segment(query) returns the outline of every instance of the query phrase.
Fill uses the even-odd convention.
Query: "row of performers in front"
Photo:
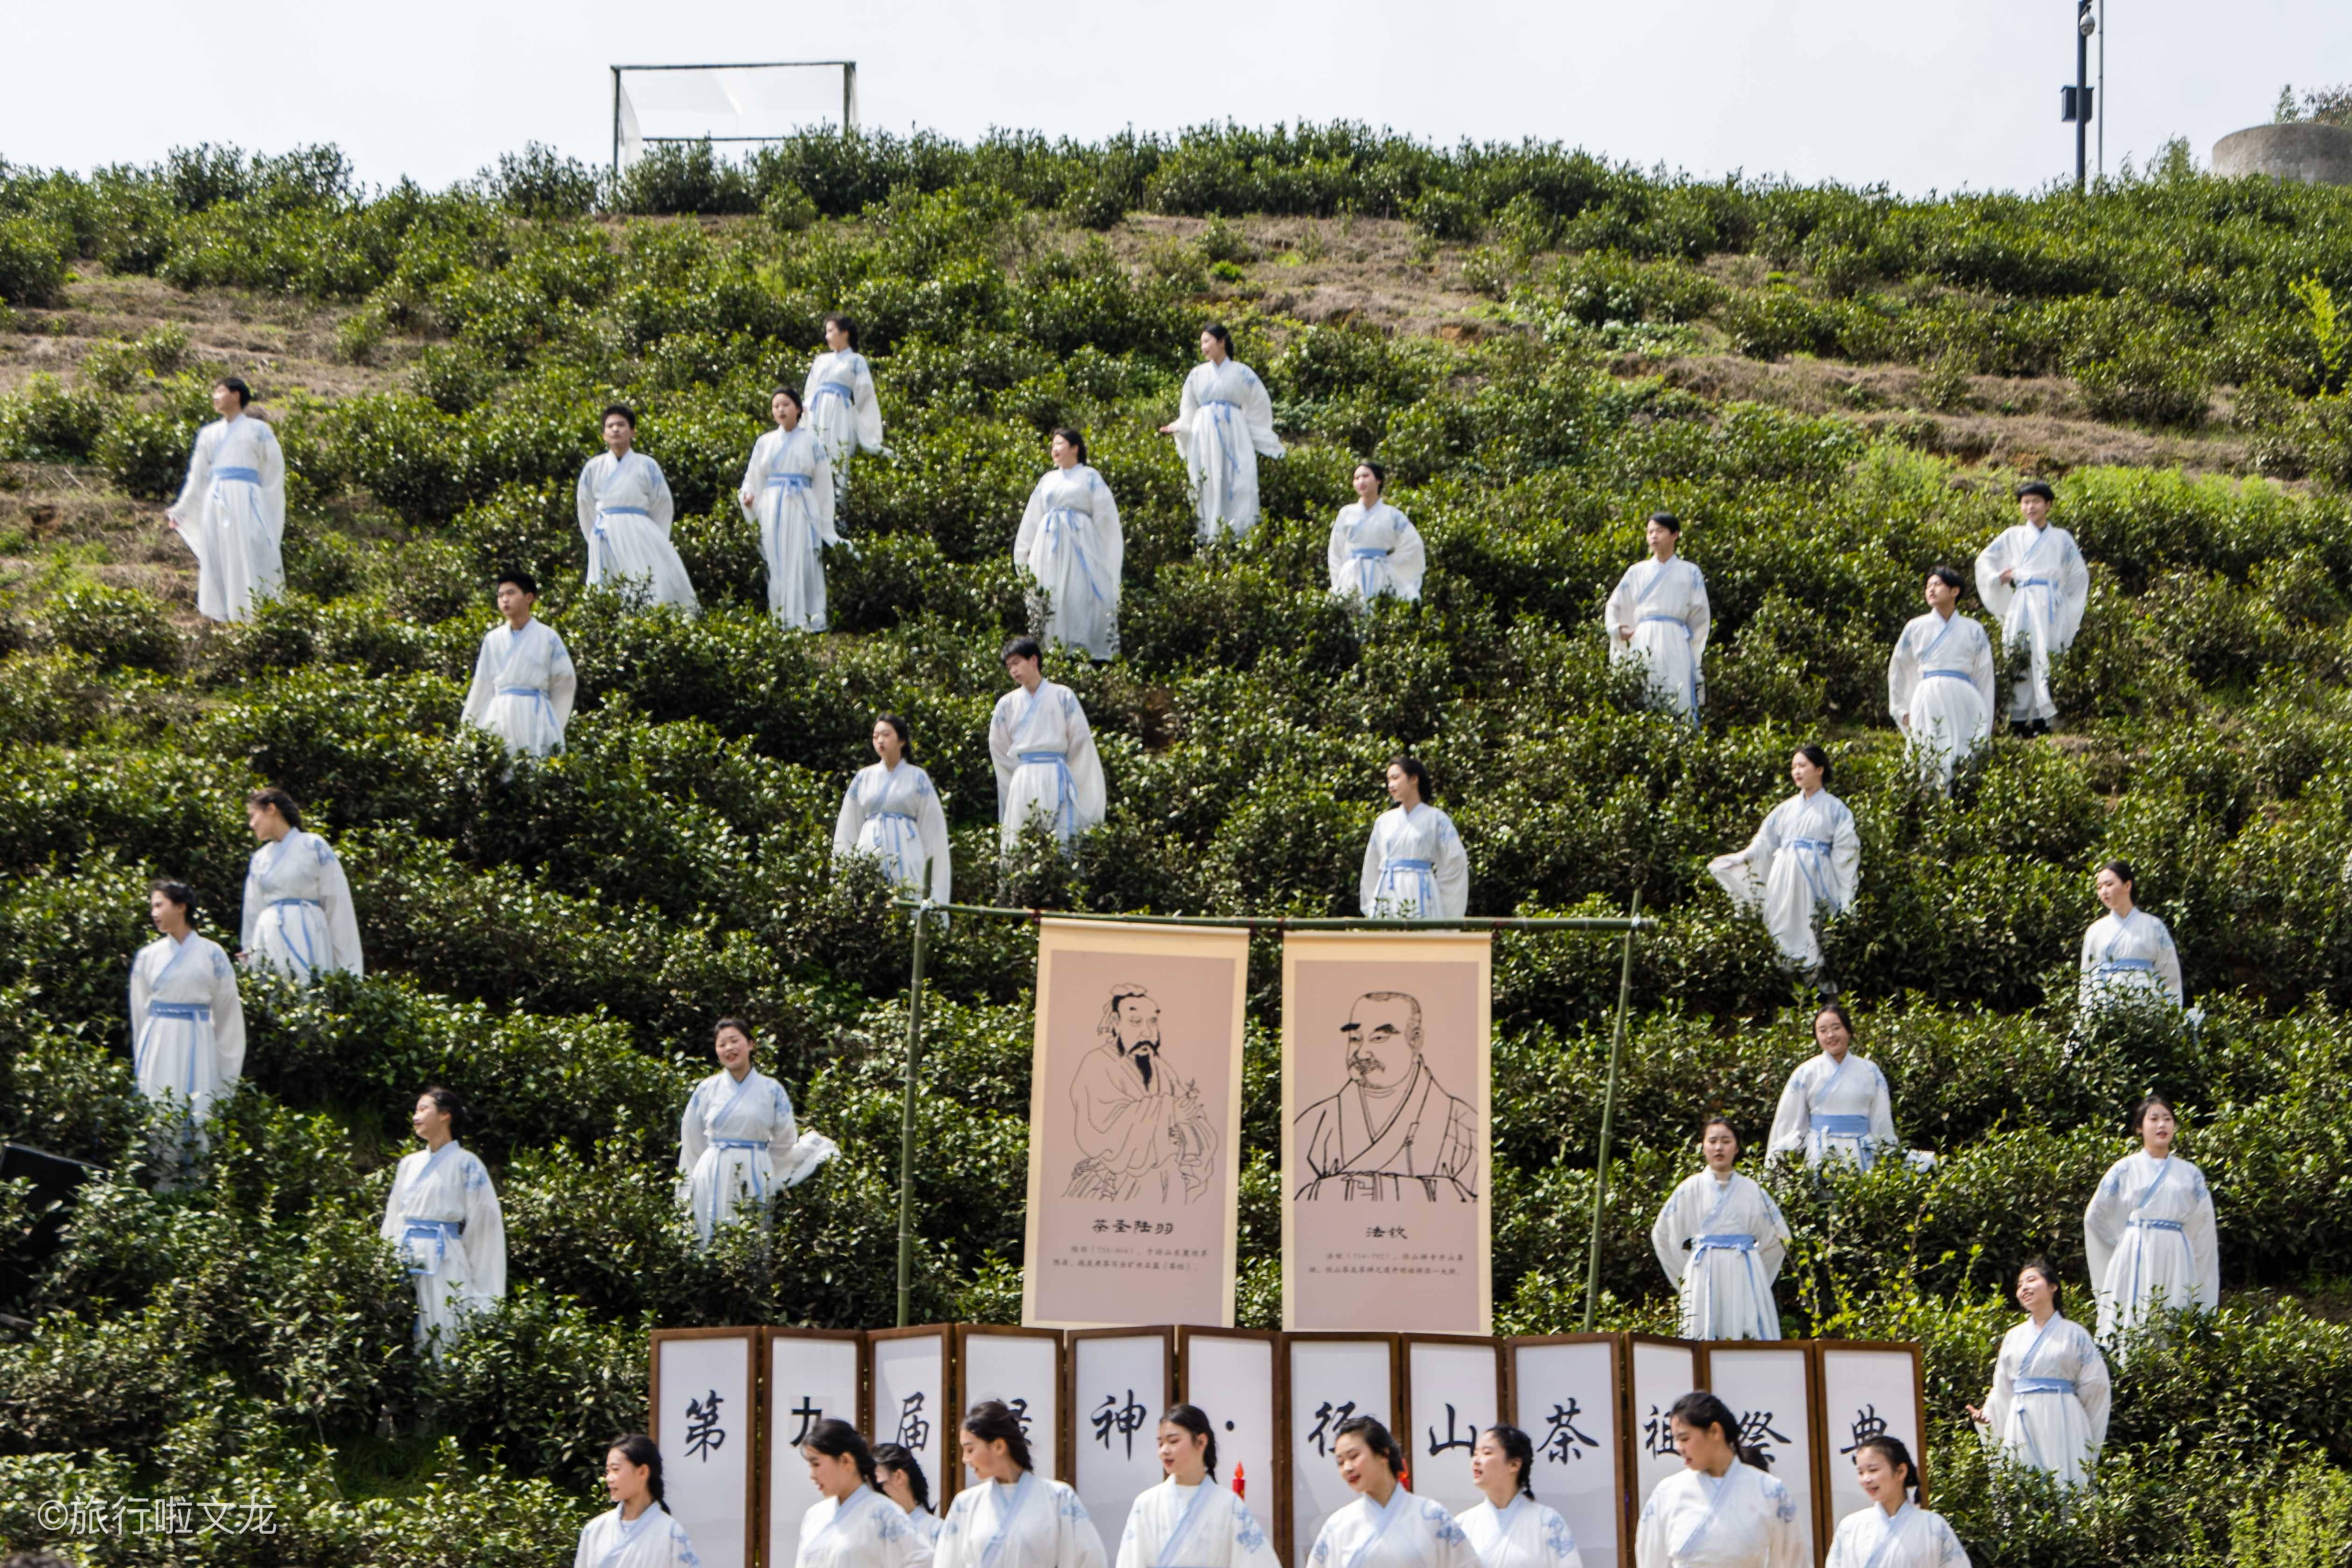
[[[977,1477],[936,1517],[919,1458],[897,1444],[876,1445],[837,1418],[815,1423],[800,1447],[819,1500],[802,1516],[795,1568],[1282,1568],[1268,1534],[1242,1494],[1220,1484],[1214,1421],[1197,1406],[1179,1403],[1163,1413],[1155,1434],[1164,1478],[1130,1506],[1114,1561],[1074,1488],[1036,1474],[1019,1416],[1001,1401],[986,1401],[967,1411],[959,1427],[959,1460]],[[1359,1415],[1339,1424],[1331,1456],[1353,1499],[1329,1515],[1302,1560],[1307,1568],[1584,1568],[1568,1523],[1532,1494],[1533,1445],[1524,1431],[1501,1424],[1480,1432],[1468,1464],[1482,1500],[1458,1515],[1412,1491],[1405,1453],[1382,1422]],[[1715,1395],[1693,1391],[1674,1402],[1668,1420],[1685,1469],[1656,1486],[1641,1513],[1634,1549],[1638,1568],[1811,1568],[1793,1498],[1738,1440],[1739,1420]],[[1865,1437],[1853,1451],[1858,1482],[1873,1503],[1840,1521],[1828,1559],[1830,1568],[1967,1568],[1969,1560],[1945,1520],[1917,1505],[1919,1467],[1898,1438]],[[694,1568],[698,1562],[687,1530],[664,1506],[661,1453],[650,1438],[630,1434],[607,1450],[604,1481],[614,1507],[583,1529],[574,1568]]]

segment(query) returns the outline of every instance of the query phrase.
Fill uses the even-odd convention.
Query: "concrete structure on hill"
[[[2224,178],[2255,173],[2315,184],[2352,185],[2352,129],[2305,120],[2250,127],[2223,137],[2214,145],[2211,161],[2212,172]]]

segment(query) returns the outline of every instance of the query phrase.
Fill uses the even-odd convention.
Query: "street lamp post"
[[[2085,186],[2089,125],[2094,114],[2094,91],[2089,79],[2089,44],[2098,26],[2093,10],[2095,0],[2077,0],[2077,65],[2075,84],[2062,88],[2062,120],[2075,125],[2076,182],[2078,192]]]

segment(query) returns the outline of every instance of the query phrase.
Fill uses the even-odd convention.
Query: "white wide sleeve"
[[[1408,601],[1419,601],[1426,570],[1426,550],[1422,536],[1410,520],[1400,514],[1396,540],[1388,560],[1388,572],[1397,596]]]
[[[151,983],[145,972],[143,951],[133,954],[129,988],[129,1006],[131,1038],[134,1051],[148,1020],[152,993]]]
[[[1667,1535],[1667,1523],[1658,1501],[1657,1492],[1654,1491],[1640,1515],[1634,1548],[1634,1568],[1674,1568]]]
[[[1433,1568],[1483,1568],[1480,1559],[1459,1523],[1439,1503],[1423,1499],[1424,1519],[1429,1527],[1434,1549]]]
[[[584,540],[593,540],[596,510],[596,489],[593,478],[597,459],[593,457],[583,465],[575,489],[575,507],[579,528]]]
[[[1861,860],[1861,846],[1856,824],[1851,810],[1840,813],[1833,837],[1832,864],[1835,875],[1834,900],[1831,913],[1843,913],[1851,906],[1858,892]]]
[[[1755,1190],[1762,1210],[1758,1222],[1756,1257],[1769,1279],[1777,1280],[1782,1265],[1791,1233],[1785,1218],[1775,1200],[1758,1185]]]
[[[2167,925],[2159,928],[2159,943],[2154,957],[2154,971],[2163,988],[2176,1006],[2185,1005],[2185,993],[2179,951]]]
[[[1869,1550],[1862,1544],[1862,1531],[1872,1525],[1874,1516],[1882,1516],[1882,1511],[1874,1504],[1867,1508],[1850,1513],[1838,1522],[1823,1568],[1865,1568]]]
[[[1709,862],[1708,869],[1736,904],[1751,911],[1761,907],[1768,875],[1780,840],[1780,820],[1786,802],[1768,813],[1746,849],[1717,857]]]
[[[1689,633],[1689,650],[1693,666],[1695,683],[1700,687],[1703,700],[1703,660],[1711,627],[1711,609],[1703,574],[1693,565],[1690,569],[1692,580],[1691,601],[1685,613],[1685,622]]]
[[[801,1137],[793,1107],[788,1092],[781,1082],[772,1080],[772,1096],[769,1148],[771,1158],[780,1171]]]
[[[1935,1516],[1933,1527],[1934,1534],[1930,1548],[1936,1554],[1930,1568],[1972,1568],[1971,1561],[1948,1522],[1940,1516]]]
[[[1871,1117],[1871,1136],[1877,1150],[1892,1152],[1899,1146],[1899,1136],[1893,1119],[1890,1087],[1885,1073],[1873,1063],[1871,1067],[1874,1077]]]
[[[1378,887],[1385,858],[1381,851],[1378,818],[1368,835],[1360,883],[1360,908],[1366,917],[1375,917]]]
[[[1997,1347],[1993,1380],[1982,1407],[1984,1417],[1979,1429],[1988,1444],[1998,1446],[2001,1443],[2015,1398],[2014,1380],[2006,1357],[2007,1342],[2005,1338],[2000,1346]]]
[[[1638,618],[1635,598],[1632,584],[1633,568],[1628,568],[1606,599],[1603,611],[1604,636],[1612,653],[1630,646],[1631,630]]]
[[[1343,508],[1335,517],[1330,527],[1327,547],[1327,570],[1331,595],[1335,598],[1352,598],[1354,590],[1351,552],[1347,524],[1349,508]]]
[[[1247,373],[1247,391],[1244,398],[1244,410],[1254,449],[1257,455],[1273,458],[1285,456],[1285,448],[1276,430],[1270,395],[1263,382],[1253,371]]]
[[[1000,821],[1003,813],[1004,804],[1017,760],[1013,741],[1013,724],[1004,703],[1001,700],[992,714],[989,729],[989,747],[998,795]]]
[[[737,497],[739,507],[747,520],[757,523],[759,506],[763,495],[769,464],[766,456],[773,444],[767,435],[762,435],[754,444],[747,462]],[[740,498],[746,494],[752,498],[748,504]]]
[[[856,362],[853,384],[857,444],[866,451],[879,451],[883,445],[884,429],[869,363],[861,354]]]
[[[1433,870],[1438,891],[1440,910],[1448,919],[1466,916],[1470,873],[1466,852],[1450,816],[1442,816],[1439,827],[1435,862]]]
[[[682,1113],[679,1134],[680,1149],[677,1168],[682,1176],[690,1174],[709,1145],[701,1103],[704,1088],[698,1083],[692,1092]]]
[[[199,429],[193,444],[182,491],[166,511],[167,517],[183,528],[198,515],[210,484],[212,463],[205,435],[215,427],[208,425]]]
[[[1075,794],[1075,814],[1097,823],[1107,815],[1107,784],[1087,717],[1075,695],[1065,691],[1066,758]]]
[[[941,802],[936,788],[929,785],[926,774],[917,816],[919,840],[929,862],[929,894],[934,902],[943,904],[952,901],[951,844]]]
[[[1918,659],[1912,648],[1907,627],[1898,636],[1890,656],[1887,674],[1888,710],[1898,729],[1907,729],[1908,709],[1919,679]]]
[[[2011,566],[2006,547],[2007,532],[2004,528],[1980,551],[1973,566],[1979,596],[1990,612],[2005,625],[2016,591],[2011,583],[2001,581],[2000,573]]]
[[[249,862],[241,899],[241,914],[238,948],[239,954],[248,954],[252,951],[261,907],[257,872],[259,854],[258,851]]]
[[[859,798],[857,775],[854,775],[845,790],[835,826],[833,844],[834,853],[838,857],[854,852],[857,847],[858,837],[866,820],[866,812]]]
[[[818,538],[827,545],[839,545],[842,541],[836,528],[835,488],[832,460],[824,444],[819,441],[811,487],[808,497]]]
[[[1054,1500],[1056,1504],[1056,1549],[1053,1568],[1108,1568],[1107,1554],[1098,1532],[1074,1490],[1056,1484],[1054,1489]]]
[[[399,1197],[409,1156],[403,1156],[395,1165],[392,1182],[388,1192],[383,1218],[380,1225],[380,1236],[385,1242],[396,1245],[403,1232]]]
[[[555,643],[550,657],[550,700],[554,712],[555,726],[560,733],[565,728],[572,713],[577,687],[577,674],[567,647],[550,627]]]
[[[2058,601],[2054,607],[2054,639],[2057,645],[2063,646],[2071,643],[2079,631],[2086,607],[2089,583],[2086,564],[2070,534],[2065,541],[2065,549],[2059,570],[2059,585],[2054,591]]]
[[[211,1008],[216,1066],[225,1096],[240,1077],[247,1047],[246,1033],[236,969],[226,955],[215,952]]]
[[[262,460],[260,495],[260,512],[272,543],[282,544],[285,524],[285,467],[282,448],[268,423],[262,423],[258,431]]]
[[[1195,366],[1187,375],[1181,388],[1179,411],[1175,421],[1174,440],[1181,458],[1189,461],[1192,433],[1201,404],[1198,388],[1209,370],[1206,364]]]
[[[1016,532],[1013,553],[1015,567],[1034,573],[1033,552],[1038,531],[1046,510],[1045,497],[1053,475],[1050,471],[1034,486]]]
[[[461,713],[461,723],[478,726],[494,695],[495,674],[491,666],[488,639],[487,635],[478,650],[475,667]]]
[[[646,462],[653,473],[649,486],[648,509],[651,520],[666,539],[670,534],[674,518],[674,500],[665,475],[660,466],[648,458]]]
[[[2121,1245],[2132,1205],[2124,1191],[2129,1158],[2116,1163],[2099,1181],[2084,1214],[2084,1231],[2087,1265],[2094,1293],[2103,1305],[2112,1303],[2106,1281],[2116,1249]]]
[[[475,1297],[489,1301],[504,1297],[507,1288],[507,1248],[500,1202],[488,1173],[476,1157],[466,1177],[466,1219],[464,1235],[459,1239],[466,1251],[468,1268],[467,1287]]]
[[[2086,927],[2081,946],[2079,963],[2078,1005],[2088,1008],[2097,991],[2094,975],[2098,959],[2095,938],[2098,923],[2095,922],[2091,926]]]
[[[1090,469],[1089,473],[1095,501],[1094,514],[1097,538],[1097,550],[1104,561],[1115,600],[1122,581],[1124,549],[1122,522],[1114,497],[1098,472]]]
[[[1654,1249],[1671,1285],[1680,1287],[1686,1259],[1685,1245],[1692,1233],[1682,1211],[1685,1187],[1678,1185],[1669,1196],[1654,1224],[1651,1235]]]
[[[329,928],[332,964],[358,977],[364,974],[360,930],[348,877],[337,853],[320,840],[320,901]]]
[[[1778,1103],[1767,1145],[1767,1161],[1787,1155],[1802,1155],[1805,1152],[1810,1128],[1810,1109],[1803,1082],[1804,1068],[1801,1064],[1787,1079]]]
[[[2109,1370],[2103,1355],[2085,1332],[2084,1336],[2086,1356],[2075,1377],[2076,1395],[2084,1411],[2094,1454],[2103,1449],[2109,1422],[2112,1393]]]
[[[1768,1505],[1770,1514],[1766,1525],[1767,1547],[1767,1568],[1810,1568],[1810,1555],[1800,1530],[1793,1499],[1784,1487],[1777,1484],[1771,1490]]]
[[[2189,1246],[2195,1274],[2193,1305],[2200,1310],[2212,1310],[2220,1305],[2220,1281],[2217,1219],[2211,1191],[2200,1172],[2198,1200],[2184,1222],[2184,1231]]]
[[[1998,712],[1996,697],[1996,664],[1990,639],[1980,625],[1971,621],[1978,627],[1969,668],[1970,681],[1983,704],[1988,726]]]
[[[1229,1521],[1231,1542],[1228,1553],[1228,1568],[1283,1568],[1281,1562],[1273,1551],[1267,1531],[1258,1523],[1243,1498],[1232,1496]]]
[[[803,410],[814,407],[819,387],[822,383],[821,375],[823,368],[832,358],[830,352],[817,354],[813,360],[803,385],[802,395],[802,405]]]

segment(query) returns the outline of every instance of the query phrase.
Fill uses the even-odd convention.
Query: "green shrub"
[[[178,665],[181,644],[159,601],[137,589],[111,587],[86,580],[72,583],[57,593],[42,610],[42,625],[58,647],[88,656],[105,668],[127,667],[167,671]]]
[[[195,434],[203,423],[172,409],[143,410],[126,405],[114,411],[95,440],[91,455],[118,487],[136,498],[166,501],[175,497],[184,483]]]
[[[53,223],[31,215],[0,213],[0,304],[37,307],[57,304],[62,298],[68,272],[71,241],[69,234]]]
[[[32,375],[14,392],[0,396],[0,461],[81,462],[89,458],[107,424],[112,400],[95,391],[69,390],[53,375],[43,372]]]

